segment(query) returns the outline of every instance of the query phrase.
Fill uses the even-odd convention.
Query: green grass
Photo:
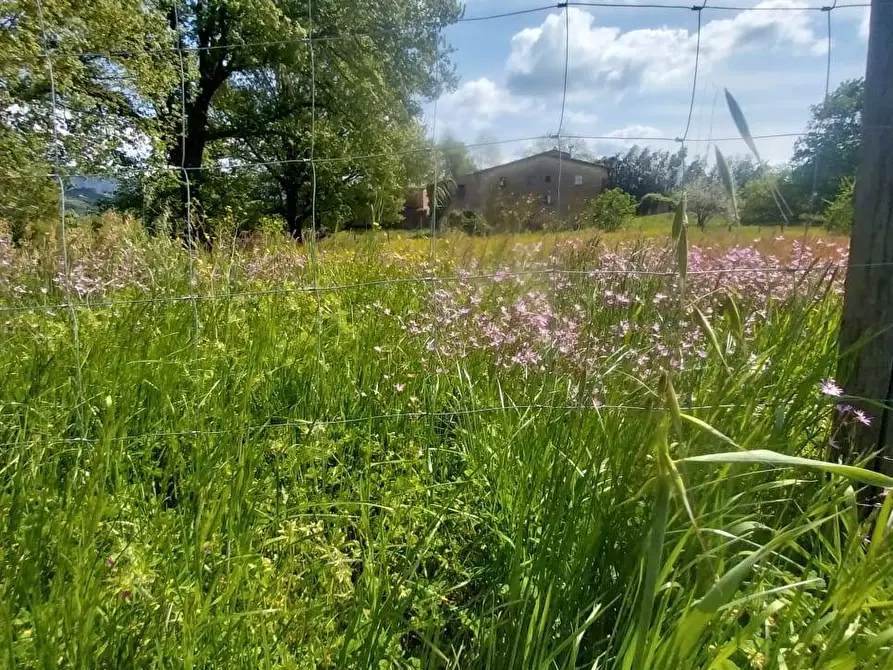
[[[534,235],[508,240],[437,239],[435,261],[420,241],[379,237],[325,241],[320,253],[319,284],[353,286],[316,293],[294,290],[309,283],[311,270],[289,246],[255,256],[237,247],[198,257],[195,293],[217,295],[211,300],[151,301],[126,286],[76,310],[79,337],[75,346],[68,309],[0,313],[0,512],[0,667],[379,668],[888,668],[893,664],[893,565],[884,525],[856,505],[859,482],[807,468],[680,462],[685,457],[749,448],[822,459],[832,433],[833,403],[819,394],[818,383],[834,371],[840,300],[824,281],[806,282],[782,301],[739,295],[742,328],[720,310],[722,294],[692,281],[689,297],[708,315],[722,358],[675,294],[674,281],[659,277],[531,276],[484,282],[355,284],[500,266],[527,268],[548,252],[515,248],[547,239]],[[521,368],[457,335],[463,317],[437,311],[432,330],[415,329],[438,304],[459,305],[471,294],[481,298],[474,314],[493,314],[533,293],[546,295],[555,317],[574,317],[595,354],[583,360],[559,345],[539,347],[540,363]],[[150,269],[149,296],[189,294],[184,251],[142,241],[134,250]],[[694,420],[669,421],[651,334],[656,324],[671,354],[694,342],[705,351],[670,373],[681,405]],[[553,252],[552,263],[570,271],[598,268],[604,247],[585,246]],[[51,303],[64,297],[52,288],[6,305]],[[607,289],[634,297],[629,307],[605,302]],[[276,266],[269,275],[251,275],[250,264],[262,261]],[[646,250],[640,244],[619,250],[633,264]]]

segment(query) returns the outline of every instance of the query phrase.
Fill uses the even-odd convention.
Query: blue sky
[[[697,13],[690,10],[572,7],[568,10],[569,38],[568,92],[562,134],[606,137],[610,139],[566,140],[597,154],[611,154],[633,143],[619,138],[632,136],[681,137],[688,115],[697,38]],[[822,6],[814,0],[711,0],[709,4],[745,7],[786,7],[797,11],[726,11],[704,9],[702,15],[699,78],[689,135],[691,152],[704,152],[708,139],[737,136],[720,91],[727,86],[741,103],[754,135],[801,132],[809,117],[809,106],[820,101],[824,93],[828,46],[826,13],[798,8]],[[475,149],[479,162],[489,165],[532,152],[535,142],[512,140],[557,133],[561,111],[566,37],[564,9],[552,9],[499,19],[461,22],[444,32],[455,51],[450,55],[459,76],[458,89],[442,96],[436,105],[427,106],[426,124],[439,138],[448,133],[468,143],[501,141],[496,147]],[[832,14],[831,88],[844,79],[863,76],[867,42],[867,8],[836,8]],[[467,0],[466,18],[542,6],[543,0]],[[769,162],[783,162],[790,156],[795,137],[758,140],[758,147]],[[722,148],[729,156],[746,151],[742,141],[722,142]],[[637,141],[658,148],[676,149],[676,142]]]

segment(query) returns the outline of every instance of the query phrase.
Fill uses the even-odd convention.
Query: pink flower
[[[843,389],[836,383],[834,379],[829,378],[822,382],[819,387],[822,394],[829,397],[840,397],[843,393]]]
[[[402,392],[405,388],[405,384],[401,383],[397,383],[394,388],[398,392]]]
[[[853,412],[854,419],[866,426],[871,426],[871,419],[863,410],[857,409]]]

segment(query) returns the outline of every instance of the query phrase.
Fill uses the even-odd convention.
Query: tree
[[[612,188],[602,192],[595,198],[587,202],[581,214],[583,225],[590,224],[607,232],[613,232],[623,227],[635,216],[637,203],[635,199],[630,195],[617,188]]]
[[[475,164],[482,168],[492,167],[503,162],[501,146],[497,142],[496,136],[489,132],[483,132],[478,135],[475,144],[479,145],[473,150],[473,159]]]
[[[759,164],[752,155],[746,155],[742,156],[736,156],[727,158],[727,163],[735,184],[738,189],[742,189],[746,187],[748,183],[761,177],[765,171],[764,167]],[[721,179],[717,166],[715,164],[710,173],[711,178],[717,181]]]
[[[315,0],[311,19],[306,2],[262,0],[97,0],[87,3],[71,0],[43,0],[45,23],[51,44],[43,45],[41,27],[28,0],[15,0],[0,10],[0,22],[13,28],[0,33],[3,108],[17,106],[43,121],[42,136],[50,135],[49,89],[41,47],[52,47],[60,111],[54,123],[71,126],[65,136],[65,165],[83,165],[88,160],[101,166],[128,161],[139,167],[164,164],[178,168],[180,215],[190,194],[199,214],[208,214],[214,184],[246,159],[261,163],[279,162],[283,168],[268,171],[293,214],[293,222],[305,215],[313,181],[308,161],[312,143],[331,150],[330,159],[368,147],[405,148],[422,102],[456,83],[440,29],[457,19],[462,9],[455,0],[395,0],[386,4]],[[348,190],[355,197],[360,182],[372,183],[373,174],[353,176],[357,163],[342,169],[317,169],[317,192]],[[314,106],[320,135],[311,140],[311,117]],[[390,181],[404,174],[390,171]],[[210,176],[212,166],[222,174]]]
[[[139,0],[42,0],[39,13],[33,0],[9,0],[0,7],[0,152],[4,157],[0,193],[3,210],[0,215],[20,231],[25,223],[44,217],[57,217],[58,186],[45,176],[58,170],[65,175],[106,172],[115,164],[133,164],[140,150],[148,149],[164,124],[163,113],[136,113],[138,109],[152,110],[151,100],[162,99],[177,79],[175,64],[170,49],[171,39],[163,15]]]
[[[865,89],[863,78],[843,81],[829,96],[827,100],[811,108],[812,115],[808,125],[806,135],[795,142],[792,163],[793,170],[792,181],[804,195],[802,200],[811,200],[815,209],[822,201],[833,199],[843,178],[854,176],[857,167]],[[815,191],[813,194],[813,181],[815,181]]]
[[[438,178],[450,178],[454,179],[477,170],[475,162],[468,148],[463,142],[448,134],[437,144],[439,167]]]
[[[623,154],[619,153],[603,160],[609,172],[609,183],[611,187],[619,188],[640,200],[650,193],[668,193],[678,185],[681,165],[686,159],[686,152],[682,149],[672,154],[667,151],[656,151],[649,148],[635,145]],[[686,165],[685,174],[686,182],[697,178],[704,173],[700,160],[696,159]]]
[[[779,184],[779,177],[775,174],[768,174],[762,177],[750,181],[738,192],[741,203],[740,215],[741,223],[745,225],[758,225],[776,223],[783,220],[779,209],[779,205],[774,194],[774,190]]]

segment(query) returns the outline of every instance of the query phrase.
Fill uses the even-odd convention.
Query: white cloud
[[[585,129],[594,126],[598,120],[598,115],[587,111],[569,109],[565,111],[564,120],[564,131],[570,132],[576,129]]]
[[[438,102],[438,116],[445,120],[445,125],[449,128],[462,130],[463,134],[467,131],[478,132],[491,127],[497,119],[530,112],[538,104],[534,100],[513,95],[511,91],[488,78],[484,77],[462,83],[455,91],[443,96]]]
[[[862,13],[862,16],[859,27],[859,35],[862,39],[867,40],[869,36],[870,28],[870,7],[865,7]]]
[[[569,52],[568,78],[572,93],[608,91],[620,94],[625,91],[687,84],[691,77],[697,45],[697,35],[685,29],[665,27],[623,31],[618,27],[599,26],[591,13],[575,8],[569,8],[568,48]],[[807,12],[793,9],[804,6],[792,0],[767,0],[756,7],[791,7],[793,12],[743,11],[732,18],[717,19],[706,23],[701,30],[701,65],[706,72],[714,65],[735,55],[764,51],[785,47],[813,53],[824,53],[828,45],[814,28],[813,19]],[[550,14],[539,27],[524,29],[513,36],[508,60],[509,86],[513,91],[530,94],[561,90],[564,83],[565,20],[562,14]]]
[[[647,125],[634,124],[610,132],[605,135],[608,137],[622,139],[648,137],[663,137],[664,133],[660,129]]]

